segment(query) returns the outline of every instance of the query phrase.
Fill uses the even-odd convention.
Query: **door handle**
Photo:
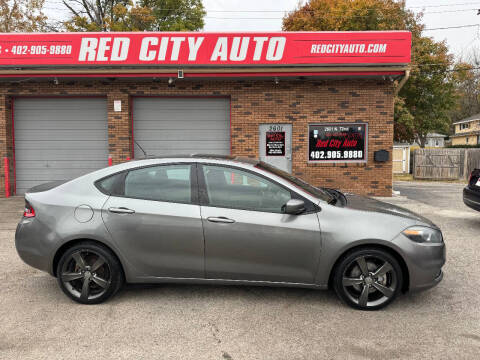
[[[219,223],[235,223],[235,220],[224,217],[209,217],[206,219],[210,222]]]
[[[123,207],[115,208],[117,207],[112,207],[108,209],[110,213],[127,214],[131,214],[135,213],[135,210],[130,209]]]

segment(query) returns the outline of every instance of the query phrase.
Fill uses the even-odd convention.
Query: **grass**
[[[409,181],[430,182],[440,182],[453,183],[457,183],[466,184],[467,180],[463,179],[445,180],[425,179],[414,179],[412,174],[393,174],[393,180],[396,181]]]
[[[396,181],[413,181],[413,175],[411,174],[393,174],[393,180]]]

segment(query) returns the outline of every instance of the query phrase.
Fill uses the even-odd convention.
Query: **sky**
[[[480,24],[480,17],[477,13],[480,8],[480,0],[407,0],[407,6],[416,12],[423,11],[426,28],[425,35],[431,36],[438,40],[446,40],[450,50],[457,59],[468,59],[474,50],[480,52]],[[204,31],[281,31],[282,18],[286,12],[293,10],[300,0],[202,0],[207,12]],[[68,14],[65,10],[60,0],[46,0],[46,14],[52,19],[60,20]],[[442,29],[437,28],[461,26],[476,25],[469,27]]]

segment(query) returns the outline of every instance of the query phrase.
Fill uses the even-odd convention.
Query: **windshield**
[[[260,161],[256,166],[256,167],[264,170],[278,176],[287,181],[300,188],[308,193],[329,203],[335,201],[335,197],[326,191],[320,188],[315,187],[300,179],[284,171],[270,165],[262,161]]]

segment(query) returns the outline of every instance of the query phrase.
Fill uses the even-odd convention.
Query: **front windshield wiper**
[[[328,194],[333,198],[327,202],[327,203],[331,205],[335,205],[338,201],[341,196],[341,193],[333,189],[325,188],[321,188],[321,190]]]
[[[337,202],[338,201],[337,198],[333,197],[329,202],[328,200],[328,204],[331,205],[335,205]]]

